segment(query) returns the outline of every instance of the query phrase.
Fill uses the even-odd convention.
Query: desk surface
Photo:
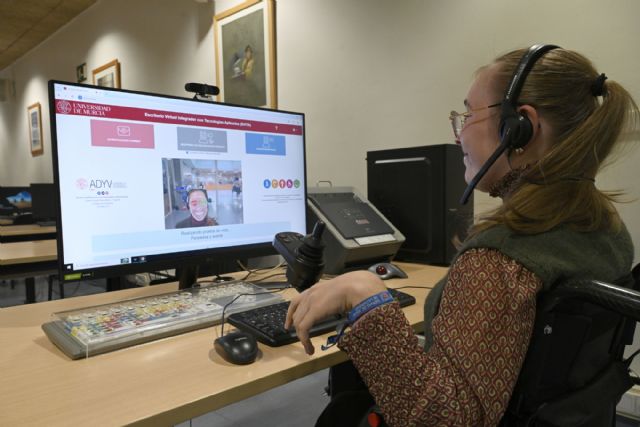
[[[15,236],[32,235],[43,234],[56,233],[56,226],[41,226],[37,224],[26,224],[24,225],[4,225],[0,227],[0,236]]]
[[[0,425],[121,425],[135,423],[141,425],[164,425],[175,424],[294,380],[345,360],[345,355],[335,347],[323,352],[319,348],[327,335],[313,338],[317,351],[312,357],[306,355],[300,342],[274,349],[260,343],[261,354],[255,363],[245,366],[230,365],[215,352],[212,344],[220,330],[219,325],[77,361],[70,360],[47,339],[41,327],[55,312],[177,290],[177,283],[162,285],[87,296],[23,306],[0,309]],[[411,264],[399,264],[409,274],[409,279],[387,281],[389,287],[399,287],[411,285],[432,287],[446,272],[446,268]],[[417,304],[405,308],[406,316],[417,329],[422,327],[423,305],[428,289],[404,289],[417,298]],[[288,290],[290,296],[296,291]]]
[[[32,263],[46,261],[57,260],[57,251],[56,240],[38,240],[36,241],[17,242],[5,243],[0,243],[0,266],[7,265]]]
[[[18,242],[36,240],[56,239],[56,226],[41,226],[37,224],[26,224],[24,225],[16,225],[0,226],[0,242],[4,243],[13,242]]]

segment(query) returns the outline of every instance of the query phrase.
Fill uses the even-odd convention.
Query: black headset
[[[526,78],[536,61],[547,52],[560,46],[539,44],[531,46],[521,59],[514,72],[501,103],[501,111],[499,127],[500,145],[470,182],[464,192],[460,204],[466,204],[473,190],[488,170],[505,150],[517,149],[526,146],[533,136],[533,125],[527,116],[517,111],[517,102]]]
[[[516,68],[510,82],[501,105],[501,114],[499,128],[501,143],[506,143],[508,148],[514,149],[524,147],[531,139],[533,132],[531,121],[524,115],[517,112],[517,101],[527,76],[535,63],[540,57],[550,50],[558,48],[556,45],[534,45],[528,49]]]

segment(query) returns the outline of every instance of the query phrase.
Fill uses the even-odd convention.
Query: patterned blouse
[[[527,350],[535,318],[536,295],[542,286],[541,280],[520,264],[495,249],[480,248],[467,250],[450,269],[437,316],[433,320],[433,345],[426,354],[419,345],[412,329],[397,303],[383,305],[364,315],[340,341],[339,347],[348,354],[360,373],[390,426],[496,426],[505,412]]]

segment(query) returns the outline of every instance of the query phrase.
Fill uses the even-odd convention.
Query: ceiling
[[[96,0],[0,0],[0,70],[4,69],[47,38],[78,15],[96,2]]]

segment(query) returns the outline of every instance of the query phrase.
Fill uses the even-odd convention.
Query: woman
[[[209,202],[206,190],[202,188],[189,189],[186,202],[190,215],[186,218],[176,224],[175,228],[205,227],[218,225],[217,221],[208,215],[208,206]]]
[[[368,272],[352,272],[315,285],[292,300],[285,326],[294,326],[307,353],[315,351],[307,335],[310,325],[332,313],[351,311],[356,319],[337,345],[350,356],[389,425],[498,425],[506,410],[528,348],[535,317],[537,295],[559,281],[584,278],[613,282],[630,271],[633,255],[632,241],[612,203],[613,199],[595,187],[595,175],[616,144],[629,113],[639,110],[625,89],[596,70],[588,60],[575,52],[555,47],[546,50],[527,74],[515,108],[518,120],[527,121],[531,132],[517,150],[513,146],[501,154],[478,183],[476,188],[504,200],[500,206],[473,226],[469,238],[464,242],[445,279],[430,294],[425,311],[427,346],[422,350],[397,303],[387,302],[384,283]],[[464,152],[465,178],[469,183],[505,138],[503,99],[526,49],[508,53],[478,71],[465,100],[465,114],[451,113],[455,137]]]

